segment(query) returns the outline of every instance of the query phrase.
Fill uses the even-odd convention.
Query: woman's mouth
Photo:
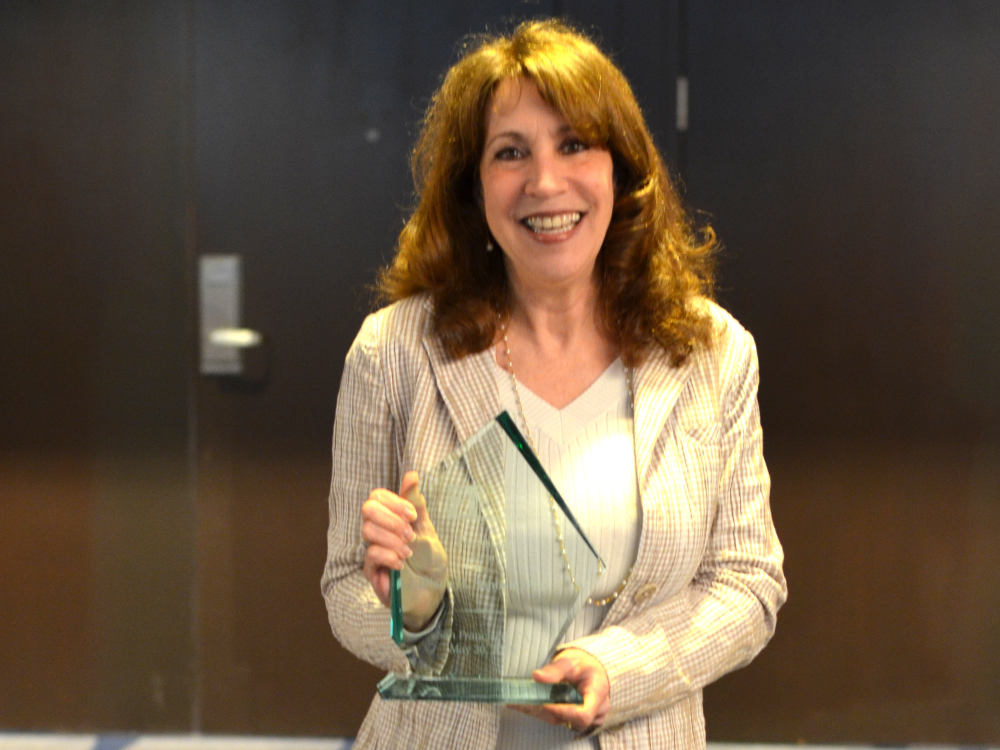
[[[578,224],[582,217],[581,212],[570,212],[555,215],[535,216],[529,216],[522,220],[523,224],[536,234],[556,234],[566,232],[572,229]]]

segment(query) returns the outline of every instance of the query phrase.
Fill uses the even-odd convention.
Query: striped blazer
[[[597,633],[571,643],[600,659],[610,678],[610,712],[598,736],[602,749],[705,747],[702,686],[749,662],[773,635],[777,611],[786,598],[781,549],[772,524],[768,500],[770,482],[764,461],[757,399],[758,367],[754,340],[726,311],[707,302],[718,331],[714,346],[697,350],[681,367],[672,367],[664,356],[652,356],[634,372],[635,444],[642,514],[641,537],[633,573]],[[427,471],[501,411],[492,351],[450,360],[431,331],[432,306],[424,295],[400,301],[367,317],[347,357],[336,410],[327,559],[321,586],[334,636],[357,657],[387,670],[408,673],[411,664],[389,636],[389,612],[376,598],[362,572],[364,550],[360,534],[360,507],[374,487],[396,489],[405,470]],[[452,748],[470,750],[495,746],[500,707],[480,704],[383,701],[376,695],[356,741],[355,748]]]

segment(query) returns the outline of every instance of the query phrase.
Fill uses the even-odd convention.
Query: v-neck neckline
[[[518,381],[517,389],[525,413],[516,415],[528,421],[528,428],[533,437],[540,431],[549,439],[563,445],[571,443],[599,417],[619,405],[622,399],[628,399],[628,384],[626,370],[620,358],[616,358],[597,379],[570,403],[560,409],[554,406]],[[497,365],[498,377],[504,376],[506,390],[516,402],[509,371]]]

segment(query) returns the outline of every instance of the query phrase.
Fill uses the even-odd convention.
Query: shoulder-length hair
[[[501,252],[485,252],[490,235],[481,201],[479,166],[485,140],[486,111],[499,84],[508,79],[532,82],[542,96],[589,145],[609,149],[613,160],[615,197],[610,225],[596,262],[599,319],[627,365],[633,368],[659,347],[679,366],[697,345],[709,343],[713,332],[708,310],[698,299],[712,294],[715,235],[709,226],[696,233],[681,204],[647,128],[639,106],[624,75],[587,37],[556,20],[522,22],[510,36],[480,37],[448,72],[428,108],[411,159],[418,204],[401,232],[393,262],[380,273],[378,288],[385,300],[393,301],[421,293],[429,293],[434,309],[433,328],[448,353],[454,358],[479,352],[496,342],[507,307],[507,281]]]

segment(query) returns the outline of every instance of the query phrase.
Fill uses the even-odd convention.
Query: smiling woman
[[[427,111],[411,162],[419,202],[401,234],[396,258],[380,277],[380,290],[388,302],[425,292],[434,299],[434,331],[453,357],[481,351],[495,341],[500,325],[496,312],[508,310],[508,269],[499,254],[484,253],[492,228],[483,209],[487,127],[504,108],[517,103],[503,98],[532,88],[548,110],[580,142],[565,147],[603,150],[611,157],[614,192],[611,219],[595,268],[600,323],[617,342],[626,365],[637,365],[649,350],[664,349],[678,365],[697,344],[711,340],[711,324],[695,299],[712,294],[714,235],[709,227],[695,233],[671,183],[627,80],[613,63],[589,40],[557,22],[534,22],[521,25],[510,37],[480,38],[449,72]]]
[[[509,37],[483,38],[450,70],[428,109],[412,162],[419,201],[400,235],[396,256],[380,282],[389,305],[368,317],[347,357],[335,423],[327,562],[322,585],[334,634],[356,655],[393,672],[435,676],[465,657],[461,639],[484,624],[480,586],[466,580],[434,529],[439,504],[422,496],[419,480],[503,410],[512,415],[566,501],[607,568],[579,614],[564,626],[551,617],[535,583],[546,564],[538,543],[554,520],[525,508],[526,482],[501,455],[490,481],[501,488],[503,530],[478,517],[471,535],[489,541],[473,553],[478,570],[503,570],[498,610],[503,627],[502,677],[569,683],[582,694],[582,705],[516,706],[374,700],[356,747],[515,748],[704,747],[701,688],[750,660],[769,640],[786,593],[780,547],[771,522],[757,402],[757,364],[753,338],[710,298],[713,234],[692,231],[624,76],[589,40],[556,21],[523,23]],[[403,578],[401,650],[388,633],[391,571]],[[557,519],[556,531],[567,571],[570,564]]]
[[[486,142],[480,165],[484,213],[491,232],[505,253],[507,278],[516,300],[538,286],[540,292],[559,293],[575,286],[584,289],[592,287],[595,263],[611,220],[614,199],[613,168],[610,152],[600,144],[591,146],[572,129],[563,116],[542,99],[534,83],[508,79],[499,86],[487,113]]]

